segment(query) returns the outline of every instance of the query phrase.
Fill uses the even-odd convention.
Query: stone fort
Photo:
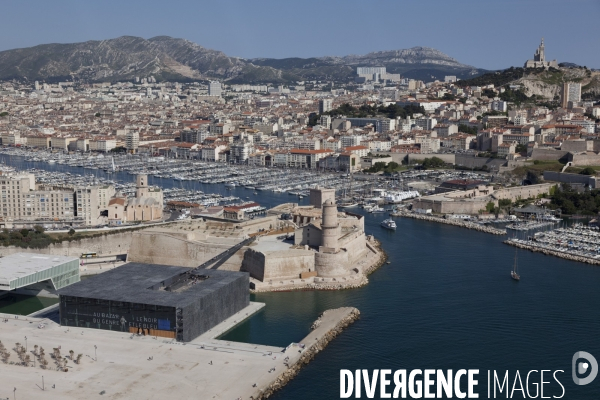
[[[310,190],[310,205],[284,204],[272,210],[287,217],[289,222],[294,228],[294,240],[282,241],[263,237],[246,251],[241,269],[250,273],[258,288],[265,285],[279,285],[292,282],[296,284],[337,282],[348,283],[363,279],[366,271],[379,259],[379,252],[375,246],[373,239],[366,236],[364,230],[364,219],[361,215],[338,211],[335,201],[335,189],[316,188]]]

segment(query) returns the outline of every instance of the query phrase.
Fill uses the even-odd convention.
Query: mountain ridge
[[[353,79],[356,66],[386,66],[389,73],[399,73],[416,79],[443,78],[443,74],[456,75],[460,78],[478,75],[487,71],[464,64],[436,49],[418,46],[408,49],[377,51],[363,55],[331,56],[303,58],[296,57],[279,59],[230,57],[221,51],[206,48],[190,40],[162,35],[146,39],[134,36],[122,36],[114,39],[96,40],[74,43],[58,43],[42,44],[31,47],[0,51],[0,80],[16,79],[25,80],[78,80],[92,82],[118,81],[153,76],[160,81],[176,81],[218,79],[235,83],[287,83],[306,80],[327,80],[347,82]]]

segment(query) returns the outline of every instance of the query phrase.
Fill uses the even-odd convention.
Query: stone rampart
[[[110,256],[126,254],[129,252],[134,232],[124,232],[120,233],[113,233],[92,238],[82,238],[77,240],[67,241],[51,244],[47,248],[39,249],[28,249],[14,246],[0,247],[0,256],[5,256],[21,252],[30,252],[44,254],[79,257],[84,253],[90,253],[95,252],[99,256]]]
[[[541,194],[548,194],[551,187],[555,185],[554,183],[544,183],[542,184],[532,185],[507,188],[496,191],[493,193],[493,197],[497,200],[504,199],[509,199],[513,201],[521,199],[534,198]]]
[[[134,262],[180,266],[195,267],[199,265],[230,248],[234,243],[195,242],[163,232],[135,232],[133,235],[128,261]]]
[[[545,160],[549,161],[554,160],[559,160],[567,156],[569,152],[560,150],[540,148],[534,148],[530,158],[533,160]]]
[[[271,252],[263,253],[250,248],[245,252],[242,264],[242,271],[249,272],[253,278],[263,281],[292,278],[300,278],[300,274],[307,272],[315,272],[315,252],[307,250],[292,249],[283,251]]]

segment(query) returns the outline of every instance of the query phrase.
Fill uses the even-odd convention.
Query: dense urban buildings
[[[5,173],[0,176],[0,186],[2,187],[0,228],[16,228],[31,227],[38,225],[49,227],[62,227],[95,226],[108,223],[119,225],[126,222],[141,221],[156,221],[162,219],[163,201],[162,189],[148,186],[146,175],[138,175],[136,197],[129,199],[124,195],[116,192],[113,185],[95,185],[79,186],[73,185],[58,187],[35,183],[35,175],[30,173]]]
[[[356,66],[357,81],[342,84],[325,81],[303,81],[288,85],[229,85],[215,80],[189,83],[158,82],[151,76],[141,77],[133,82],[102,83],[40,82],[30,84],[4,81],[0,87],[0,138],[2,145],[60,152],[86,152],[109,154],[120,151],[147,156],[276,167],[358,171],[369,165],[366,156],[394,154],[394,162],[405,163],[415,155],[487,152],[508,161],[518,161],[527,157],[560,159],[566,150],[574,163],[592,160],[600,148],[597,144],[599,106],[584,96],[581,78],[590,79],[598,73],[581,68],[555,70],[559,66],[553,61],[547,61],[543,39],[526,68],[565,75],[560,84],[540,89],[540,84],[523,78],[509,84],[464,85],[456,76],[448,75],[441,81],[425,82],[389,74],[385,66]],[[29,220],[44,218],[81,219],[91,226],[99,222],[82,198],[90,194],[90,207],[94,208],[95,188],[84,189],[60,204],[54,196],[43,206],[37,205],[38,193],[23,194],[20,187],[5,193],[3,214],[6,218]],[[122,222],[126,206],[118,195],[112,205],[118,209],[108,216],[112,223]],[[535,93],[539,101],[522,100]]]

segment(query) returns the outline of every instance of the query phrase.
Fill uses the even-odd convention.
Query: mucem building
[[[249,305],[249,277],[247,273],[136,263],[130,263],[72,285],[59,291],[60,299],[60,325],[110,330],[172,338],[185,342],[190,341]]]

